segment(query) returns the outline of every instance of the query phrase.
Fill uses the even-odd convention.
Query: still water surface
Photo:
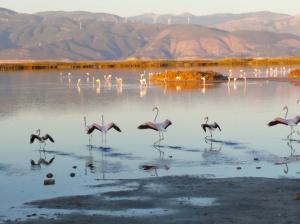
[[[139,70],[88,71],[91,75],[88,80],[84,71],[71,71],[70,82],[66,72],[61,76],[58,71],[44,72],[12,72],[0,74],[0,131],[1,141],[0,150],[1,154],[0,161],[0,216],[7,217],[16,212],[15,208],[28,201],[59,196],[77,194],[87,194],[94,191],[85,187],[109,180],[128,179],[172,175],[197,175],[205,177],[238,177],[243,176],[266,177],[300,177],[300,143],[296,141],[289,142],[283,139],[289,134],[289,128],[281,126],[267,127],[268,122],[278,116],[284,116],[283,108],[286,104],[289,108],[289,116],[300,114],[300,105],[295,102],[300,98],[299,87],[291,83],[261,80],[234,83],[192,87],[185,91],[183,85],[162,86],[150,85],[146,88],[139,88]],[[93,134],[93,146],[89,146],[83,123],[83,116],[86,116],[89,124],[94,122],[101,123],[102,113],[106,122],[115,122],[122,130],[121,134],[113,130],[107,134],[107,145],[101,145],[101,133]],[[151,130],[138,130],[137,126],[147,121],[152,121],[155,115],[152,109],[155,105],[161,109],[157,120],[170,119],[173,123],[165,134],[165,140],[154,148],[153,144],[158,138],[158,133]],[[42,134],[48,133],[54,137],[55,144],[48,143],[45,152],[40,152],[38,144],[29,145],[29,138],[40,127]],[[209,116],[210,122],[217,121],[222,128],[222,132],[215,131],[213,141],[204,141],[205,134],[201,128],[205,116]],[[38,161],[41,157],[47,161],[54,157],[54,161],[50,165],[30,166],[30,160]],[[53,173],[56,182],[55,186],[44,186],[43,182],[48,172]],[[103,74],[113,74],[112,85],[104,85]],[[114,79],[115,75],[123,78],[123,88],[118,87]],[[102,79],[100,89],[92,80],[92,76]],[[140,168],[144,165],[152,165],[158,168],[146,171]],[[229,69],[217,68],[223,73]],[[71,172],[75,173],[75,178],[70,177]],[[79,87],[75,84],[81,79]],[[287,164],[274,165],[282,162]],[[295,135],[295,139],[300,137]]]

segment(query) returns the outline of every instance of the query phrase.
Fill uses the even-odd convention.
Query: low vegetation
[[[112,61],[4,61],[0,62],[0,71],[17,70],[29,70],[52,69],[61,70],[84,69],[91,69],[116,68],[114,69],[123,68],[161,68],[174,67],[189,68],[194,67],[217,66],[226,66],[230,67],[237,66],[259,66],[292,65],[300,64],[300,58],[293,58],[228,58],[216,60],[211,59],[185,60],[140,60],[138,59],[134,60]]]
[[[300,69],[295,69],[297,70],[292,70],[288,75],[289,78],[300,78]]]
[[[149,77],[151,82],[198,82],[200,81],[205,82],[209,81],[226,80],[226,77],[216,72],[210,71],[199,71],[193,70],[183,71],[177,70],[179,71],[175,71],[171,70],[173,71],[167,71],[160,73],[154,74]]]

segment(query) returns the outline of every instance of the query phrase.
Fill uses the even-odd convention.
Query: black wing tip
[[[274,121],[272,121],[267,124],[269,127],[276,125],[275,124],[277,123]]]
[[[141,125],[140,125],[136,128],[141,129],[146,129],[148,127],[143,124]]]
[[[34,138],[35,140],[33,133],[30,137],[30,143],[31,145],[34,141]]]
[[[206,132],[206,128],[204,124],[201,125],[201,126],[204,131],[205,132]]]
[[[53,143],[55,142],[53,138],[52,139],[52,135],[51,137],[48,133],[46,136],[47,136],[49,140]]]

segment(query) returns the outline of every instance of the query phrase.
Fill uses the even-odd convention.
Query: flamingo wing
[[[297,116],[293,118],[294,123],[297,125],[299,122],[300,124],[300,116]]]
[[[172,125],[172,122],[171,121],[167,119],[168,120],[165,120],[163,124],[163,128],[166,129],[171,125]]]
[[[30,144],[31,144],[36,140],[34,139],[39,139],[37,140],[41,141],[41,139],[38,135],[32,134],[30,137]]]
[[[87,134],[91,134],[95,129],[100,131],[101,133],[102,131],[102,130],[101,126],[95,123],[94,123],[88,127],[87,128]]]
[[[111,130],[109,129],[114,128],[116,131],[121,132],[121,129],[114,123],[109,123],[107,126],[107,130]]]
[[[203,129],[205,133],[206,131],[207,127],[209,129],[211,129],[210,125],[206,124],[202,124],[201,126]]]
[[[142,124],[138,126],[138,129],[152,129],[156,131],[158,131],[158,129],[156,125],[152,122],[149,122]]]
[[[278,124],[288,125],[287,120],[279,117],[277,118],[272,121],[268,123],[268,126],[274,126]]]
[[[221,132],[221,129],[219,125],[215,122],[214,121],[214,125],[213,125],[216,130],[218,128]]]
[[[53,138],[48,134],[47,134],[43,137],[45,141],[46,140],[49,139],[53,144],[55,142]]]

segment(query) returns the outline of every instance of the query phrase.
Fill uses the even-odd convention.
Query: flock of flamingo
[[[228,70],[228,91],[230,94],[230,85],[233,80],[233,87],[235,91],[237,87],[236,83],[239,80],[244,80],[244,93],[246,90],[247,77],[262,78],[268,79],[269,78],[276,78],[281,77],[283,78],[287,76],[291,70],[291,68],[281,67],[277,67],[273,68],[271,67],[264,70],[254,68],[253,72],[246,71],[242,69],[238,71],[234,71],[231,69]],[[117,76],[113,77],[110,73],[109,75],[104,75],[103,78],[104,87],[106,87],[109,91],[112,88],[113,80],[115,80],[115,84],[118,95],[122,94],[123,90],[123,85],[124,83],[122,78]],[[147,73],[148,79],[147,81],[146,74],[145,70],[140,76],[139,80],[140,92],[140,97],[146,96],[148,87],[150,86],[150,77],[155,74],[151,72]],[[96,93],[100,95],[101,86],[102,82],[101,79],[87,72],[85,75],[86,79],[85,83],[89,85],[92,84],[92,87],[96,89]],[[73,76],[70,72],[64,75],[61,71],[60,75],[61,81],[63,84],[63,79],[67,77],[69,88],[71,88],[72,82],[75,78],[75,83],[79,94],[81,93],[82,77],[77,79]],[[176,91],[180,92],[182,89],[181,83],[184,81],[181,76],[176,76]],[[201,79],[203,85],[202,89],[202,93],[205,93],[207,84],[204,76]],[[166,88],[166,81],[165,86],[164,94],[166,94],[167,89]],[[160,74],[159,72],[156,74]]]
[[[106,136],[108,131],[112,128],[121,133],[121,129],[113,122],[106,124],[104,122],[104,117],[102,114],[102,120],[101,124],[95,123],[88,125],[86,117],[84,117],[84,125],[87,135],[89,135],[89,142],[91,145],[92,139],[92,135],[94,132],[96,130],[102,133],[102,143],[106,144]],[[172,123],[171,121],[167,119],[161,122],[157,122],[156,118],[157,119],[159,111],[159,107],[154,107],[153,110],[157,112],[153,121],[149,121],[138,126],[138,129],[151,129],[159,133],[159,140],[164,140],[164,133],[167,129]],[[285,106],[286,113],[284,118],[278,117],[268,123],[268,126],[283,125],[290,127],[291,131],[287,138],[291,140],[292,135],[295,133],[294,127],[297,126],[300,121],[300,116],[296,116],[292,118],[287,118],[288,112],[288,108],[289,107]],[[280,75],[283,77],[291,70],[284,67],[280,68],[268,68],[265,73],[265,77],[276,77]],[[30,143],[33,143],[36,139],[40,144],[44,142],[44,149],[47,141],[54,142],[54,139],[48,134],[43,135],[45,136],[40,136],[40,129],[38,129],[36,134],[32,134],[30,137]],[[212,134],[214,130],[218,129],[220,132],[221,130],[220,126],[216,122],[209,124],[208,121],[208,117],[205,117],[205,122],[201,126],[204,132],[209,131],[210,135],[204,138],[213,138]],[[140,75],[140,87],[147,87],[147,81],[145,77],[145,72]],[[232,78],[235,83],[238,77],[234,76],[232,70],[229,70],[228,77],[228,82],[229,84]],[[261,69],[254,69],[253,73],[255,77],[263,77]],[[105,83],[112,83],[112,75],[104,75]],[[116,83],[119,87],[123,85],[123,79],[119,77],[115,77]],[[247,80],[246,72],[244,70],[240,70],[240,78]],[[93,83],[97,82],[96,83],[100,86],[101,81],[92,76]],[[79,87],[82,79],[77,79],[77,86]],[[86,72],[87,79],[90,79],[90,74]],[[71,72],[67,76],[70,83]],[[148,75],[149,77],[154,74],[150,73]],[[64,74],[60,73],[61,77]],[[300,99],[296,102],[299,103]]]
[[[106,136],[109,130],[113,129],[119,132],[122,132],[118,125],[116,123],[112,122],[105,124],[104,121],[104,117],[102,114],[101,119],[101,124],[95,123],[88,125],[85,115],[83,119],[84,121],[84,125],[86,133],[89,137],[89,144],[92,145],[92,135],[96,130],[101,132],[102,136],[101,140],[102,144],[106,144],[107,140]],[[159,113],[159,109],[157,106],[152,109],[152,111],[156,111],[155,117],[154,117],[153,121],[149,121],[142,124],[137,127],[139,129],[150,129],[158,132],[159,136],[159,141],[164,140],[164,132],[167,132],[167,128],[173,123],[168,119],[158,123],[157,118]],[[291,127],[291,131],[287,138],[290,141],[292,136],[295,132],[294,127],[300,123],[300,116],[298,115],[292,118],[287,118],[288,112],[288,107],[287,106],[283,107],[286,112],[284,118],[278,117],[269,122],[267,126],[284,125]],[[43,149],[45,149],[47,139],[54,144],[54,139],[48,133],[43,136],[40,135],[40,129],[38,129],[36,133],[30,136],[30,143],[32,144],[37,140],[41,147],[42,142],[44,145]],[[208,123],[209,117],[204,117],[205,122],[201,126],[204,132],[209,131],[210,135],[206,136],[205,139],[213,138],[212,134],[217,128],[220,132],[222,130],[217,122]],[[299,103],[300,99],[296,102]]]

